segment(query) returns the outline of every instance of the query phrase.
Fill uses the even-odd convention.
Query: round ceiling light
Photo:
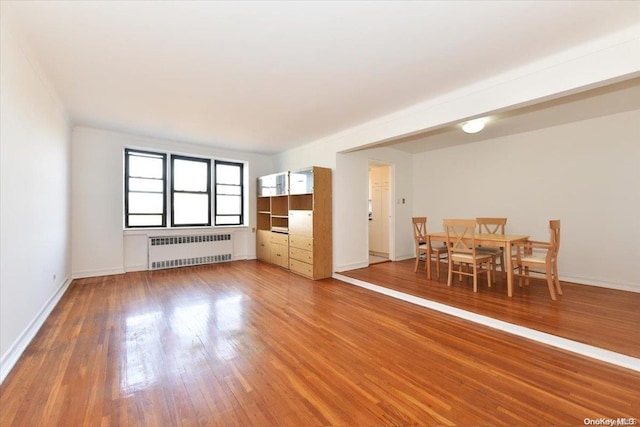
[[[484,128],[485,124],[485,119],[483,118],[479,118],[481,119],[476,119],[466,122],[462,124],[462,130],[466,133],[472,134],[475,133],[479,132]]]

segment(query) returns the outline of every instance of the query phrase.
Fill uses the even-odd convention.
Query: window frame
[[[211,164],[211,159],[198,157],[187,156],[175,154],[171,154],[170,168],[171,172],[170,187],[171,201],[170,199],[171,221],[171,228],[194,227],[211,227],[212,208],[211,185],[212,185]],[[207,189],[205,192],[197,191],[193,191],[175,190],[175,175],[174,160],[181,160],[199,162],[205,163],[207,166]],[[175,193],[188,194],[207,194],[207,223],[176,224],[175,222]]]
[[[125,155],[124,176],[124,221],[126,229],[147,228],[165,228],[167,225],[167,154],[158,152],[129,148],[125,148],[124,155]],[[130,193],[129,186],[129,179],[136,178],[151,179],[144,177],[132,177],[129,172],[130,162],[130,154],[137,153],[144,155],[158,157],[162,159],[162,178],[158,179],[162,181],[162,209],[161,216],[162,218],[161,225],[129,225],[130,215],[158,215],[161,213],[129,213],[129,197]],[[159,194],[158,192],[144,191],[133,191],[137,193],[148,193]]]
[[[245,205],[244,201],[245,193],[245,177],[244,172],[245,162],[238,162],[223,160],[214,160],[214,177],[213,181],[214,189],[214,225],[222,227],[229,226],[240,226],[244,225],[244,219]],[[221,193],[220,195],[235,196],[240,198],[240,210],[239,214],[218,214],[218,207],[217,198],[218,196],[217,165],[226,165],[239,167],[240,173],[240,194],[225,194]],[[239,216],[239,223],[230,223],[218,224],[217,218],[227,216]],[[229,184],[219,184],[222,185],[231,185]]]

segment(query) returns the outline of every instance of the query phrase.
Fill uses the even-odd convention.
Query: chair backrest
[[[427,217],[412,217],[413,228],[414,232],[414,237],[416,248],[421,244],[425,243],[427,240],[427,226],[426,228],[427,221]]]
[[[557,258],[560,246],[560,220],[549,220],[550,236],[550,243],[552,248],[550,252],[552,252],[554,258]]]
[[[490,218],[487,217],[483,218],[475,218],[478,225],[478,233],[499,234],[505,234],[505,229],[507,218]]]
[[[450,252],[467,253],[471,254],[475,256],[475,247],[476,249],[475,239],[476,219],[444,219],[444,226],[447,238],[447,245]]]

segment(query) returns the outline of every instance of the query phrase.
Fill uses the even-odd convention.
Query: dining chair
[[[522,280],[525,279],[525,284],[528,285],[531,272],[537,272],[545,275],[549,290],[550,295],[552,300],[556,300],[556,293],[562,296],[562,291],[558,275],[558,268],[557,261],[560,244],[560,220],[549,220],[550,236],[549,242],[544,242],[529,240],[516,247],[517,250],[515,260],[517,274],[519,278],[519,286],[522,286]]]
[[[424,257],[425,265],[425,270],[427,270],[427,263],[432,260],[427,259],[428,247],[429,242],[427,238],[427,217],[413,217],[412,220],[414,232],[414,236],[416,251],[416,259],[414,268],[414,272],[417,272],[419,262],[423,256]],[[437,279],[440,275],[440,260],[446,258],[448,254],[446,246],[442,245],[431,245],[430,251],[432,258],[435,258],[436,262],[436,269]]]
[[[480,217],[476,219],[478,227],[478,233],[495,234],[505,234],[505,230],[507,218],[500,218]],[[493,263],[493,278],[494,284],[497,268],[497,261],[500,260],[500,271],[505,272],[505,257],[503,249],[499,247],[485,246],[479,246],[478,250],[484,253],[488,253],[492,254],[494,258]]]
[[[486,272],[488,285],[491,286],[491,268],[493,261],[493,255],[478,251],[475,241],[475,236],[477,223],[475,219],[444,219],[444,226],[446,234],[448,253],[448,265],[449,269],[447,286],[451,286],[455,263],[459,263],[457,272],[459,276],[464,275],[473,277],[473,291],[477,293],[477,288],[478,274]],[[462,270],[464,265],[472,268],[472,272]]]

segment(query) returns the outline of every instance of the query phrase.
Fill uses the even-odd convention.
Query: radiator
[[[148,242],[148,270],[154,270],[230,261],[232,260],[233,246],[232,233],[225,233],[223,234],[214,234],[179,236],[169,236],[149,237]]]

